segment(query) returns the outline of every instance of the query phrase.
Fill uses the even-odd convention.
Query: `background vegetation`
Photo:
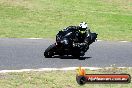
[[[84,21],[88,23],[90,27],[93,32],[97,32],[99,34],[98,38],[100,39],[107,40],[125,40],[132,41],[132,0],[0,0],[0,37],[3,38],[33,38],[31,37],[40,38],[54,38],[58,31],[70,25],[77,25],[82,21]]]

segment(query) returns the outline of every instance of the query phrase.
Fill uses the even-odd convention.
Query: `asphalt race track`
[[[9,70],[24,69],[28,69],[47,68],[53,68],[72,67],[76,67],[80,66],[91,67],[103,67],[107,66],[107,67],[114,64],[117,66],[122,67],[132,67],[132,42],[116,42],[100,41],[96,42],[91,45],[89,50],[87,51],[85,56],[84,56],[83,60],[76,59],[72,57],[68,56],[70,57],[65,56],[63,57],[59,57],[57,56],[53,58],[45,58],[43,55],[43,53],[48,46],[53,43],[54,43],[54,40],[50,39],[17,39],[1,38],[0,41],[0,70]]]

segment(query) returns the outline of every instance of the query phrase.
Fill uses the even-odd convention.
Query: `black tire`
[[[87,81],[85,77],[83,76],[76,76],[76,80],[79,85],[84,85],[86,82]]]
[[[79,59],[81,55],[80,54],[80,50],[76,49],[78,50],[73,51],[72,56]]]
[[[73,54],[71,55],[75,58],[79,58],[78,59],[80,58],[80,54]]]
[[[54,54],[53,48],[54,49],[56,45],[54,44],[51,45],[45,50],[44,55],[46,58],[51,58]]]
[[[53,56],[51,52],[50,51],[48,52],[44,52],[45,59],[46,58],[52,58],[52,56]]]
[[[72,50],[72,56],[75,58],[79,59],[81,55],[80,54],[80,48],[78,47],[74,47]]]

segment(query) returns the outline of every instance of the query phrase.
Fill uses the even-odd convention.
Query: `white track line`
[[[28,39],[32,39],[34,40],[37,39],[35,40],[40,39],[44,39],[42,38],[26,38]]]
[[[75,70],[79,68],[77,67],[66,67],[64,68],[46,68],[32,69],[27,69],[13,70],[0,70],[0,73],[5,73],[18,72],[30,72],[35,71],[39,72],[44,71],[62,71]],[[102,69],[104,68],[94,67],[81,67],[85,69],[94,70]],[[127,67],[116,67],[119,68],[127,68]],[[105,69],[109,68],[113,68],[111,67],[105,67]],[[131,67],[128,67],[128,69],[129,68]]]
[[[43,71],[66,71],[71,70],[75,70],[79,67],[66,67],[64,68],[46,68],[32,69],[27,69],[13,70],[0,70],[0,73],[4,73],[15,72],[25,72],[38,71],[38,72]],[[94,67],[83,67],[81,68],[93,70],[101,69],[102,68]]]
[[[42,39],[46,39],[44,38],[27,38],[25,39],[37,40]],[[119,42],[130,42],[128,41],[116,41]],[[97,40],[98,42],[103,41],[105,40]]]
[[[102,40],[96,40],[99,41],[104,41]]]
[[[127,41],[119,41],[122,42],[129,42]]]

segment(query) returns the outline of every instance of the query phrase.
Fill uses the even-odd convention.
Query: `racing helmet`
[[[81,22],[79,25],[80,28],[79,29],[80,33],[85,33],[87,28],[87,23],[85,22]]]

